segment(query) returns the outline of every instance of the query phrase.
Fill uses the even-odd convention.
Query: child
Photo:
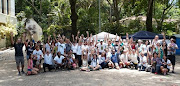
[[[81,57],[82,57],[82,66],[80,68],[81,71],[85,71],[89,72],[90,71],[88,67],[88,64],[87,55],[83,53]]]
[[[99,61],[96,54],[93,54],[93,59],[92,57],[91,65],[89,66],[91,70],[98,70],[100,68]]]
[[[28,61],[28,70],[27,75],[31,75],[34,74],[34,75],[38,74],[39,69],[35,68],[33,68],[33,61],[32,57],[33,59],[33,54],[30,54]]]

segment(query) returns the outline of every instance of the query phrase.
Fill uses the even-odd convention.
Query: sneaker
[[[19,71],[18,76],[21,76],[21,73]]]
[[[24,73],[26,72],[22,71],[21,70],[22,74],[26,74]]]
[[[172,73],[175,73],[173,70]]]

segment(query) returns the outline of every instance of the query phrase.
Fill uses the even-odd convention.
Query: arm
[[[54,45],[52,45],[52,49],[51,53],[53,56],[54,50]]]
[[[45,54],[45,43],[43,46],[43,54]]]
[[[56,34],[54,32],[53,35],[56,42],[58,41],[56,38]]]
[[[31,60],[29,58],[28,62],[28,66],[32,69],[33,69],[31,65]]]
[[[22,43],[26,44],[26,34],[24,33],[23,32]]]
[[[11,44],[14,45],[13,33],[12,31],[11,34]]]

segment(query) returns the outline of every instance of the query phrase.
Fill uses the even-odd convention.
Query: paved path
[[[39,75],[27,76],[23,75],[21,76],[17,76],[17,72],[15,63],[14,58],[14,50],[8,50],[8,52],[6,52],[0,53],[0,57],[1,59],[3,55],[3,60],[0,60],[1,65],[0,68],[0,86],[38,86],[36,85],[43,86],[114,86],[145,86],[172,86],[180,86],[180,56],[177,56],[177,60],[178,60],[176,67],[176,74],[169,73],[171,74],[166,76],[160,75],[155,75],[151,73],[147,72],[140,71],[127,69],[122,69],[118,70],[112,69],[106,69],[98,71],[84,72],[78,70],[64,71],[51,72],[41,73]]]

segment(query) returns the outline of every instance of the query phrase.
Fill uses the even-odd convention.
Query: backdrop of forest
[[[134,33],[141,30],[145,30],[158,33],[165,32],[169,35],[172,35],[173,32],[179,33],[177,26],[179,24],[180,14],[180,1],[178,0],[100,0],[101,16],[101,31],[104,31],[109,32],[114,34],[123,35],[127,32],[130,34]],[[16,2],[16,13],[17,17],[21,22],[20,18],[22,18],[22,12],[27,19],[32,18],[42,27],[44,35],[45,34],[53,34],[51,33],[63,34],[67,36],[69,36],[72,34],[76,35],[77,31],[80,31],[81,34],[85,34],[87,30],[91,33],[95,34],[99,32],[99,4],[98,6],[99,0],[15,0]],[[137,18],[129,21],[128,22],[122,20],[127,18],[131,18],[132,17],[137,17]],[[139,16],[144,16],[145,20],[145,21],[139,18],[138,17]]]

